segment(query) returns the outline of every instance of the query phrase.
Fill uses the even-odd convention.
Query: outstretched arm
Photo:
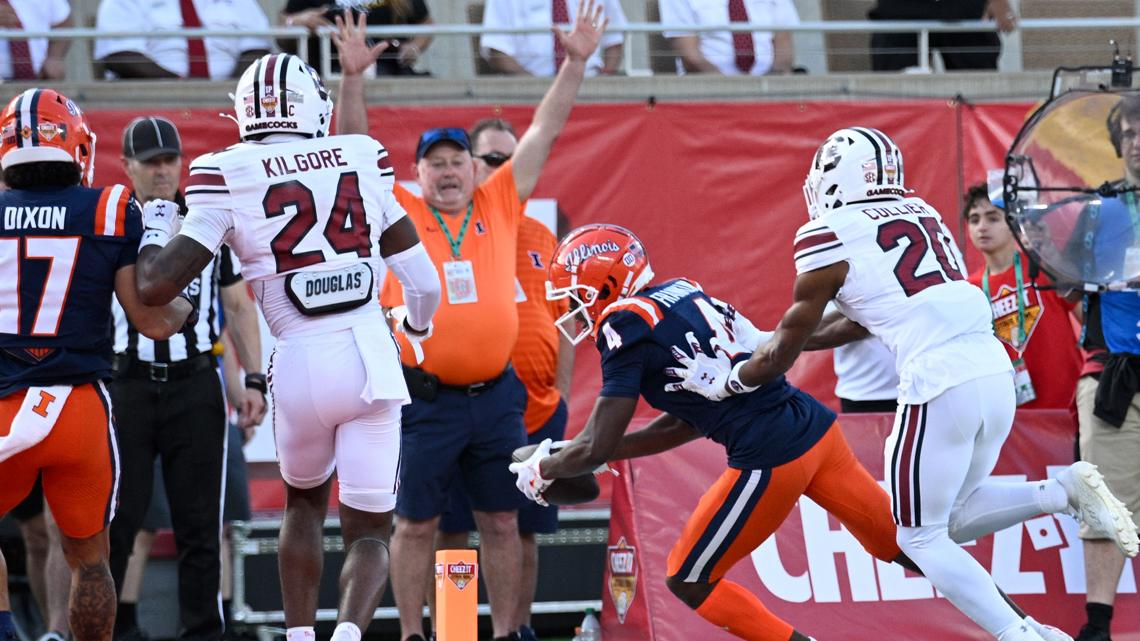
[[[388,42],[383,42],[369,47],[365,37],[366,15],[362,12],[355,21],[351,17],[351,12],[346,9],[344,16],[336,16],[337,31],[331,36],[337,50],[342,72],[338,94],[336,120],[336,134],[368,134],[368,122],[363,87],[363,72],[374,64],[380,54],[388,48]]]
[[[837,293],[845,280],[848,270],[847,262],[840,262],[823,268],[797,275],[793,292],[793,303],[785,313],[770,340],[755,351],[749,359],[738,369],[739,380],[744,386],[753,387],[767,383],[787,371],[801,352],[822,318],[826,305]]]
[[[637,398],[601,396],[597,401],[585,429],[574,439],[572,443],[555,454],[542,460],[539,467],[543,479],[568,478],[590,473],[613,457],[637,406]]]
[[[198,242],[186,236],[179,235],[175,237],[164,247],[149,245],[140,249],[135,273],[139,297],[144,305],[164,305],[173,299],[203,270],[213,257],[213,253]]]
[[[552,28],[554,36],[560,41],[566,53],[566,58],[554,81],[537,108],[532,123],[520,140],[513,157],[513,172],[519,198],[524,201],[529,198],[537,182],[544,164],[554,143],[567,121],[583,79],[587,61],[597,48],[608,21],[602,14],[602,5],[594,0],[579,0],[578,11],[573,31],[566,33],[556,26]]]
[[[701,433],[692,425],[668,413],[663,413],[653,420],[643,429],[624,435],[609,460],[614,461],[649,456],[667,451],[701,437]]]
[[[825,316],[805,344],[804,351],[813,351],[834,348],[871,337],[870,332],[863,326],[849,319],[839,312],[835,310]]]

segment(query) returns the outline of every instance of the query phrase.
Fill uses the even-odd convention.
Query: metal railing
[[[609,31],[622,33],[625,39],[623,72],[636,74],[629,38],[636,34],[656,34],[666,32],[752,32],[759,31],[830,34],[841,33],[917,33],[919,69],[929,72],[930,36],[936,33],[994,31],[996,25],[991,21],[895,21],[815,21],[789,25],[747,22],[695,26],[666,23],[628,23],[621,27],[611,27]],[[308,38],[317,36],[321,55],[321,73],[327,77],[331,74],[331,29],[320,29],[314,34],[301,27],[282,27],[254,30],[233,30],[187,29],[147,32],[146,38],[263,37],[275,39],[296,39],[299,56],[308,57]],[[370,26],[365,30],[368,36],[378,39],[424,35],[437,36],[478,36],[489,33],[500,34],[532,34],[545,33],[549,30],[543,27],[487,28],[478,24],[431,24],[419,25]],[[1031,19],[1020,20],[1017,27],[1020,32],[1104,29],[1140,29],[1140,16],[1122,17]],[[23,40],[37,38],[66,39],[83,41],[99,39],[139,38],[138,30],[99,30],[91,28],[67,28],[47,31],[22,31],[0,30],[0,40]]]

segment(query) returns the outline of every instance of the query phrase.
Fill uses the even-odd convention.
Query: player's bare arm
[[[554,81],[536,110],[533,121],[520,140],[513,156],[513,171],[519,199],[524,201],[530,197],[553,145],[565,125],[584,77],[587,61],[597,48],[609,20],[602,15],[603,8],[600,2],[579,0],[576,20],[572,31],[567,33],[556,27],[552,28],[554,35],[561,43],[566,53],[566,58]]]
[[[380,237],[380,248],[382,257],[392,256],[411,248],[420,243],[418,235],[413,222],[409,217],[405,216],[386,229]]]
[[[757,349],[739,371],[739,379],[742,384],[751,387],[762,385],[785,373],[803,350],[808,340],[819,324],[827,304],[837,293],[845,280],[848,270],[847,262],[840,262],[823,268],[801,274],[796,278],[793,291],[793,303],[785,313],[775,330],[772,339]]]
[[[585,428],[569,445],[553,455],[542,460],[539,467],[541,475],[544,479],[566,478],[589,474],[612,458],[634,414],[637,404],[637,398],[601,396],[597,401]]]
[[[198,275],[213,258],[213,252],[196,241],[184,236],[176,236],[164,247],[150,245],[142,248],[139,253],[136,269],[136,277],[139,296],[145,305],[160,305],[170,302]]]
[[[609,460],[614,461],[655,455],[683,445],[703,436],[698,429],[687,422],[668,413],[662,413],[641,430],[624,435]]]
[[[115,293],[129,320],[143,335],[155,340],[163,340],[177,333],[193,310],[193,304],[182,298],[176,298],[160,305],[152,306],[142,301],[136,288],[136,267],[130,265],[120,268],[115,274]]]
[[[844,345],[870,337],[870,332],[863,326],[849,319],[837,310],[824,316],[819,325],[805,343],[804,351],[811,351],[835,348]]]

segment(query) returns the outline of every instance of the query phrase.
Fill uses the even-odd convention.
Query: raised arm
[[[369,47],[365,37],[366,15],[361,13],[355,21],[351,17],[350,11],[346,10],[344,16],[336,16],[337,31],[331,36],[338,53],[342,71],[336,109],[336,134],[368,134],[368,120],[363,88],[363,72],[376,63],[379,55],[388,48],[388,42],[383,42]]]
[[[527,200],[533,191],[551,149],[568,119],[584,76],[587,61],[597,48],[608,21],[602,14],[602,6],[594,0],[579,0],[577,17],[572,32],[566,33],[556,26],[552,28],[555,37],[561,42],[566,54],[566,58],[554,81],[537,108],[532,123],[520,140],[513,156],[513,171],[517,191],[521,200]]]

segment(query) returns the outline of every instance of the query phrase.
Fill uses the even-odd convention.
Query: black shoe
[[[425,640],[423,636],[418,634],[414,634],[406,638],[404,641],[425,641]]]
[[[518,630],[518,634],[520,641],[538,641],[535,631],[528,625],[521,625]]]
[[[134,627],[120,635],[115,637],[115,641],[151,641],[149,635],[144,631],[137,627]]]
[[[503,637],[495,637],[492,641],[520,641],[519,633],[515,632],[510,632],[507,636]]]
[[[1112,641],[1108,630],[1101,629],[1088,624],[1086,624],[1081,629],[1074,641]]]

